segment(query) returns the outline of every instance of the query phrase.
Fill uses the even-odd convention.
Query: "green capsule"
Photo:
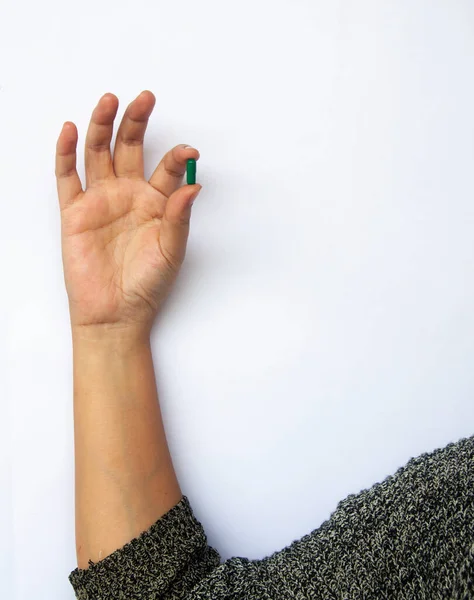
[[[196,160],[194,159],[188,159],[187,162],[186,175],[187,173],[187,184],[191,185],[196,183]]]

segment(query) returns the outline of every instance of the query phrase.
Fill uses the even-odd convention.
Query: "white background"
[[[146,138],[146,168],[149,176],[164,152],[179,142],[199,148],[198,180],[204,187],[194,207],[186,262],[152,334],[159,393],[171,450],[181,486],[223,560],[233,555],[262,558],[321,525],[343,498],[386,478],[411,457],[474,434],[474,109],[474,4],[468,0],[271,0],[90,1],[74,2],[1,0],[0,13],[0,142],[1,226],[0,465],[0,597],[10,600],[65,600],[74,598],[67,576],[74,567],[73,454],[71,343],[60,251],[60,227],[54,175],[54,144],[65,119],[78,124],[81,161],[86,128],[94,105],[104,92],[114,92],[120,99],[119,119],[128,103],[145,88],[158,97]]]

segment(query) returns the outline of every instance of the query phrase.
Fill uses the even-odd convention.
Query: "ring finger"
[[[116,138],[113,162],[115,173],[118,177],[144,178],[143,141],[148,121],[155,104],[155,97],[151,92],[146,90],[141,93],[127,108],[121,122]]]

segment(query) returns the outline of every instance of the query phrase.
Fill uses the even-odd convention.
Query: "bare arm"
[[[74,409],[76,488],[76,542],[78,566],[86,569],[89,559],[97,562],[145,530],[178,502],[182,496],[173,467],[167,444],[157,396],[149,338],[129,337],[102,332],[74,331],[73,336],[74,368]]]
[[[200,158],[197,150],[181,145],[168,152],[147,182],[143,173],[143,137],[155,100],[151,92],[145,91],[127,107],[118,133],[113,158],[109,148],[119,100],[112,94],[104,95],[93,112],[85,143],[86,191],[82,187],[76,169],[77,128],[70,121],[64,125],[57,143],[56,172],[61,215],[63,263],[71,317],[73,347],[76,514],[76,547],[79,568],[87,569],[89,559],[96,563],[145,530],[183,498],[169,453],[158,401],[150,343],[150,333],[154,318],[176,278],[185,255],[192,202],[202,186],[197,185],[181,186],[187,158]]]

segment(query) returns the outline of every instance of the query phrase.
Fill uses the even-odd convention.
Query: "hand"
[[[83,191],[76,167],[77,127],[71,122],[64,123],[56,148],[56,177],[61,216],[62,250],[65,282],[69,300],[72,327],[95,326],[123,329],[134,328],[149,332],[155,316],[175,280],[185,256],[192,203],[201,189],[199,184],[181,186],[188,158],[199,158],[198,150],[182,145],[176,146],[165,155],[147,182],[144,177],[143,141],[147,123],[155,103],[155,96],[149,91],[143,91],[127,108],[117,133],[113,159],[110,148],[114,121],[118,107],[118,98],[112,94],[105,94],[94,109],[85,140],[86,191]]]

